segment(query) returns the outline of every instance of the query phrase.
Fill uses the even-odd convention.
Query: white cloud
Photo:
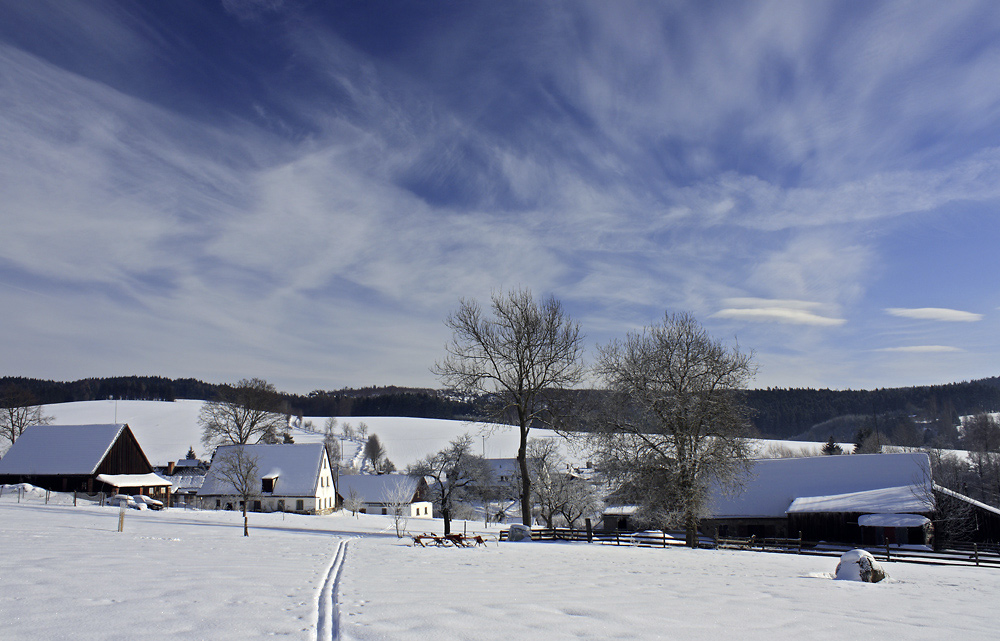
[[[947,322],[976,322],[982,320],[984,316],[981,314],[945,308],[888,308],[885,310],[889,315],[905,318],[940,321]]]
[[[713,314],[711,317],[744,320],[758,322],[775,322],[791,324],[821,326],[836,326],[843,325],[846,321],[845,319],[825,317],[800,308],[776,307],[732,308],[723,309]]]
[[[965,351],[959,348],[951,346],[933,345],[922,345],[918,346],[910,346],[886,348],[882,348],[873,350],[879,352],[902,353],[951,353]]]

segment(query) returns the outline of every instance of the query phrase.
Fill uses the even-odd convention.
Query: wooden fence
[[[932,551],[912,548],[857,546],[867,550],[881,560],[934,565],[959,565],[1000,568],[1000,548],[994,544],[949,543],[945,549]],[[652,548],[685,547],[684,532],[647,531],[643,532],[613,532],[591,531],[567,528],[531,528],[532,540],[543,541],[589,542],[600,544]],[[702,549],[724,549],[776,553],[787,553],[819,556],[838,557],[855,546],[837,545],[806,541],[800,538],[700,538],[698,547]],[[501,530],[500,541],[507,541],[509,530]]]

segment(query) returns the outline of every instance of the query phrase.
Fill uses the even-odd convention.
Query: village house
[[[99,424],[95,425],[39,425],[28,428],[14,444],[0,462],[0,484],[28,483],[52,491],[69,492],[141,495],[149,496],[169,506],[171,482],[157,475],[127,424]]]
[[[301,444],[220,446],[216,451],[211,465],[197,496],[197,505],[203,509],[240,510],[240,500],[232,485],[218,474],[220,463],[233,448],[242,447],[256,463],[258,483],[255,488],[255,496],[248,507],[252,511],[275,512],[292,512],[306,514],[328,514],[337,508],[337,496],[329,458],[323,443]]]
[[[406,516],[418,518],[430,518],[434,515],[432,503],[426,500],[428,487],[425,479],[402,474],[363,475],[343,475],[339,477],[339,491],[342,501],[347,501],[351,496],[356,497],[360,504],[358,511],[371,514],[391,514],[395,505],[404,503],[407,507]]]

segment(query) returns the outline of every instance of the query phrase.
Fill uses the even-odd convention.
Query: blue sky
[[[520,287],[559,297],[594,346],[661,319],[666,311],[690,311],[716,336],[757,354],[756,386],[865,388],[952,382],[1000,374],[1000,8],[995,2],[399,2],[242,1],[98,2],[0,0],[0,305],[2,374],[56,379],[141,374],[223,381],[258,375],[293,393],[361,385],[439,385],[429,370],[449,339],[443,320],[462,297],[486,300],[492,291]]]

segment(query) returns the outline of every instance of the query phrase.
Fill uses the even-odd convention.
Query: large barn
[[[28,483],[48,490],[64,492],[143,494],[169,503],[171,482],[155,474],[151,465],[127,424],[100,424],[96,425],[39,425],[28,428],[14,444],[0,462],[0,484]]]
[[[796,537],[801,533],[804,540],[875,544],[890,543],[929,543],[931,534],[930,524],[935,505],[929,458],[922,452],[888,454],[844,455],[757,460],[743,492],[730,495],[715,489],[709,503],[710,517],[702,520],[702,531],[709,535],[717,533],[721,536]]]

